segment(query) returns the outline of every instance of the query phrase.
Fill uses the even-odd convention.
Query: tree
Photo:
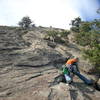
[[[30,27],[32,23],[31,19],[27,16],[26,16],[24,17],[23,17],[19,23],[18,23],[20,27],[25,28],[29,28]]]
[[[79,32],[79,27],[81,23],[82,22],[80,17],[78,17],[73,20],[71,22],[72,27],[71,28],[72,31]]]
[[[72,23],[72,26],[79,27],[79,26],[81,22],[81,18],[79,17],[78,17],[73,20],[72,21],[71,25]]]

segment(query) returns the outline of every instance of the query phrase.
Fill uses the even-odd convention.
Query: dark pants
[[[90,85],[94,84],[93,83],[93,81],[88,79],[84,76],[81,74],[80,73],[77,67],[77,65],[71,65],[68,67],[70,74],[72,73],[72,75],[71,75],[70,75],[73,80],[73,78],[74,74],[78,76],[81,80],[83,80],[85,84]]]
[[[94,84],[93,83],[93,81],[88,79],[84,76],[78,72],[73,73],[78,76],[81,80],[83,80],[85,84],[90,85]]]

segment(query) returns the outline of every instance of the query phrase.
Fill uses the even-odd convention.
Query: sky
[[[41,26],[48,27],[50,26],[58,28],[68,29],[70,27],[69,25],[72,19],[73,20],[75,18],[80,16],[84,21],[89,21],[98,18],[100,18],[100,15],[95,13],[98,8],[100,8],[100,0],[0,0],[0,25],[16,26],[21,19],[25,16],[29,16],[32,21],[37,25],[35,26]]]

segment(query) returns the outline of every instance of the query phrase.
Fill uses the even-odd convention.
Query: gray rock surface
[[[54,83],[54,78],[59,75],[58,70],[57,68],[61,67],[61,65],[65,63],[67,57],[70,56],[74,55],[75,56],[79,55],[80,51],[77,47],[73,45],[71,46],[67,46],[59,44],[56,44],[55,49],[48,45],[48,41],[43,39],[44,35],[48,29],[49,28],[35,28],[33,31],[32,29],[29,31],[21,30],[17,28],[5,27],[0,27],[0,100],[99,100],[100,98],[100,92],[99,92],[93,88],[90,87],[85,85],[81,80],[76,77],[74,79],[74,83],[68,87],[65,83],[61,83],[56,85],[52,85],[53,81]]]

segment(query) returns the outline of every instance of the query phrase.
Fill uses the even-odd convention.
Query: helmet
[[[74,59],[77,59],[75,60],[79,61],[79,58],[78,57],[74,57]]]

